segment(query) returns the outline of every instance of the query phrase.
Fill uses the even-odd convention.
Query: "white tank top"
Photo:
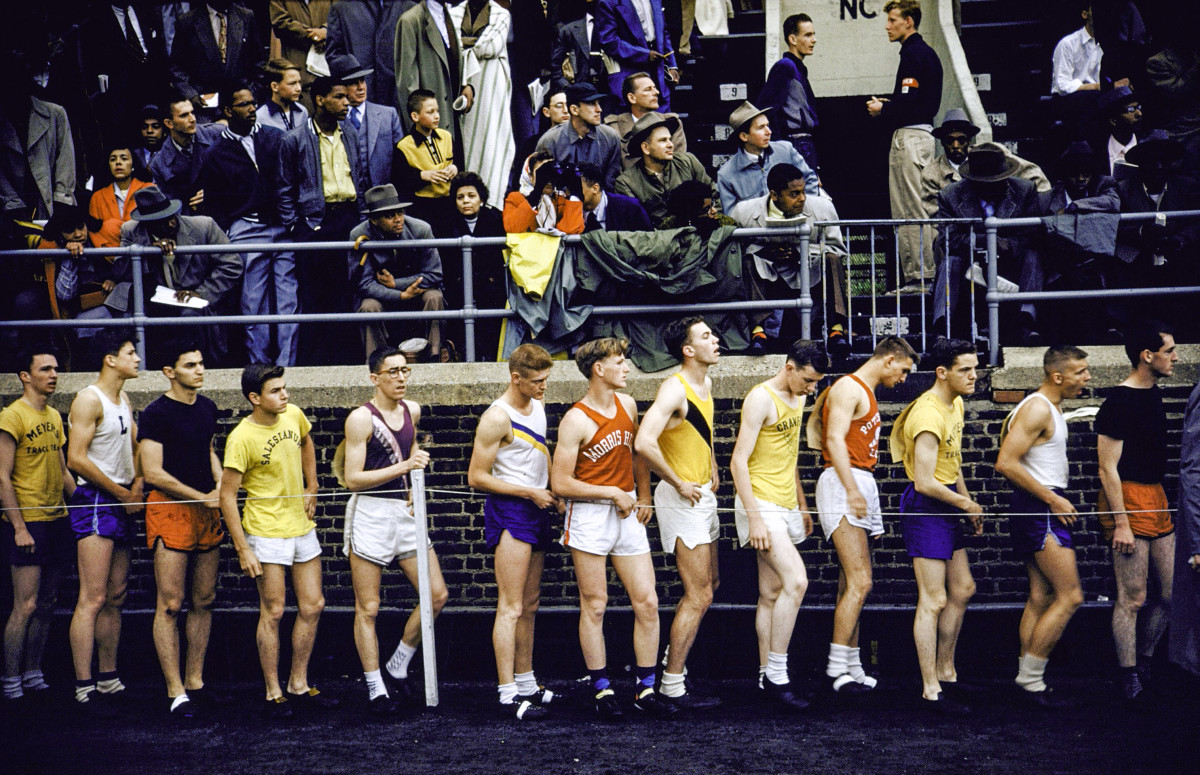
[[[87,452],[87,457],[98,467],[101,472],[115,483],[127,487],[134,480],[134,466],[132,436],[132,411],[125,402],[113,403],[98,386],[93,384],[86,388],[94,391],[102,404],[102,414]],[[88,483],[80,476],[77,481],[80,485]]]
[[[497,400],[491,405],[499,407],[509,415],[513,433],[513,442],[498,449],[491,473],[500,480],[517,485],[545,489],[549,483],[549,453],[546,440],[547,422],[543,404],[536,399],[531,399],[532,411],[527,417],[502,400]]]
[[[1013,412],[1014,418],[1023,405],[1031,399],[1038,397],[1045,401],[1050,407],[1054,423],[1054,432],[1051,438],[1043,443],[1032,446],[1020,461],[1029,474],[1041,484],[1047,487],[1062,490],[1067,489],[1069,473],[1068,469],[1067,444],[1068,429],[1063,413],[1045,396],[1039,392],[1035,392],[1021,401]]]

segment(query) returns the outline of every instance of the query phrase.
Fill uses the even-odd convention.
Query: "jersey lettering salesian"
[[[599,426],[589,441],[580,449],[574,473],[574,478],[586,483],[603,486],[615,486],[626,492],[636,490],[633,467],[633,446],[634,426],[619,397],[615,398],[616,412],[613,417],[607,417],[579,402],[573,405]]]

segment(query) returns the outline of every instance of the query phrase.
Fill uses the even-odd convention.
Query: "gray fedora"
[[[952,108],[946,112],[941,125],[932,131],[934,137],[941,140],[953,132],[961,132],[972,138],[979,134],[980,128],[972,123],[963,109],[959,108]]]
[[[972,148],[969,152],[968,158],[959,168],[959,172],[964,179],[985,183],[1001,181],[1013,176],[1019,168],[1019,163],[1005,152],[1002,148],[986,146]]]
[[[399,197],[394,184],[382,184],[371,188],[366,191],[364,197],[367,215],[371,216],[404,209],[411,206],[411,202],[402,201]]]
[[[156,186],[147,186],[133,193],[137,209],[130,216],[135,220],[142,221],[162,220],[178,214],[181,209],[181,201],[177,199],[170,199]]]
[[[374,68],[363,67],[354,55],[346,54],[335,59],[335,65],[330,67],[330,75],[337,84],[344,84],[358,80],[374,72]]]
[[[771,108],[758,109],[750,101],[745,101],[729,115],[729,125],[735,133],[742,131],[742,128],[758,116],[770,112]]]

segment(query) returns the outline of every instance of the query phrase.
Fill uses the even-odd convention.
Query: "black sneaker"
[[[962,716],[969,715],[973,712],[970,707],[963,703],[949,698],[944,691],[939,693],[936,700],[929,700],[923,697],[920,704],[922,709],[943,715],[952,716]]]
[[[832,688],[835,693],[842,695],[858,695],[870,693],[874,688],[858,682],[848,673],[844,673],[833,679]]]
[[[287,697],[283,696],[276,698],[267,700],[264,709],[264,715],[271,720],[277,720],[288,719],[293,716],[293,710]]]
[[[523,699],[519,698],[519,701],[515,701],[502,706],[507,714],[515,714],[516,719],[521,720],[535,720],[543,718],[547,716],[549,712],[544,706],[535,703],[529,699]]]
[[[712,709],[721,705],[722,701],[718,696],[700,694],[693,691],[688,691],[683,694],[673,697],[660,693],[658,695],[659,699],[674,706],[678,711],[696,711]]]
[[[679,711],[674,704],[666,701],[651,687],[641,687],[635,694],[634,708],[648,716],[659,717],[669,716]]]
[[[189,689],[186,691],[191,701],[199,707],[213,708],[230,705],[233,701],[233,697],[207,685],[197,689]]]
[[[340,701],[333,697],[324,694],[317,688],[310,686],[305,693],[297,694],[288,692],[289,699],[295,702],[300,708],[307,709],[332,709],[340,706]]]
[[[174,704],[174,698],[171,698],[168,707],[170,716],[172,720],[189,721],[195,717],[196,705],[190,698],[172,707],[170,706]]]
[[[395,716],[399,709],[398,704],[387,695],[379,695],[369,701],[368,708],[370,715],[377,718],[385,718]]]
[[[1121,696],[1124,701],[1128,703],[1135,703],[1144,697],[1144,688],[1139,675],[1135,670],[1128,670],[1122,675],[1121,684]]]
[[[595,696],[595,708],[597,716],[603,720],[612,720],[622,718],[624,714],[616,698],[615,692],[610,688],[599,691]]]
[[[763,684],[763,693],[765,698],[789,712],[802,712],[810,709],[810,703],[802,697],[795,693],[791,682],[784,684],[777,684],[766,678]]]
[[[540,684],[535,692],[528,694],[519,694],[518,699],[530,702],[531,704],[539,706],[550,704],[555,696],[554,692],[542,686]]]
[[[1057,696],[1052,688],[1048,688],[1042,691],[1031,691],[1021,688],[1019,693],[1022,704],[1034,709],[1052,711],[1064,709],[1070,704]]]

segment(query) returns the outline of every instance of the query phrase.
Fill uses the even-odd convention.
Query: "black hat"
[[[1081,141],[1074,141],[1069,144],[1060,156],[1060,163],[1065,167],[1087,167],[1094,164],[1096,157],[1094,150],[1087,142]]]
[[[972,123],[962,108],[954,108],[947,111],[941,125],[932,131],[933,136],[941,141],[952,132],[961,132],[972,138],[979,134],[980,128]]]
[[[139,221],[150,221],[167,219],[179,213],[181,209],[181,201],[177,199],[170,199],[156,186],[151,185],[140,189],[133,194],[137,209],[131,214],[132,219]]]
[[[354,55],[346,54],[335,59],[335,65],[330,67],[330,75],[337,84],[346,84],[364,77],[374,72],[374,68],[363,67]]]
[[[985,146],[973,148],[969,151],[968,158],[959,168],[959,172],[964,179],[980,182],[998,182],[1006,179],[1014,175],[1019,167],[1019,163],[998,147],[989,147]]]
[[[600,100],[605,96],[589,83],[575,83],[567,86],[565,90],[566,100],[567,106],[571,105],[585,103],[592,103]]]
[[[1137,144],[1125,153],[1125,158],[1128,163],[1138,165],[1154,160],[1162,160],[1169,164],[1182,158],[1184,151],[1182,144],[1168,135],[1164,130],[1155,130],[1145,137],[1138,138]]]
[[[1111,116],[1121,113],[1129,103],[1139,101],[1130,86],[1120,86],[1103,93],[1098,100],[1096,110],[1099,116]]]

